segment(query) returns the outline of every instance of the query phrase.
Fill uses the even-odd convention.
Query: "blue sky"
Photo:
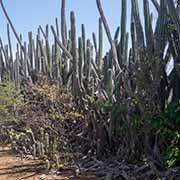
[[[28,31],[33,31],[34,37],[38,26],[41,25],[44,27],[47,24],[53,25],[57,16],[60,21],[60,14],[61,0],[4,0],[4,4],[15,26],[18,33],[22,33],[24,41],[26,40]],[[91,38],[92,31],[98,33],[98,22],[99,14],[96,5],[96,0],[67,0],[67,22],[69,28],[69,15],[71,10],[75,11],[77,28],[77,33],[80,34],[80,28],[82,23],[85,23],[87,37]],[[102,0],[102,5],[108,21],[111,30],[113,36],[114,32],[120,23],[121,9],[121,0]],[[0,35],[5,43],[7,41],[6,28],[6,20],[1,9],[0,14]],[[128,23],[130,19],[130,11],[131,9],[130,4],[130,0],[126,0],[128,1]],[[143,15],[142,0],[139,0],[140,4],[141,16]],[[154,19],[157,19],[156,15],[155,10],[151,4],[151,9],[155,14]],[[109,47],[107,40],[105,40],[105,49]],[[143,19],[142,22],[143,24]]]

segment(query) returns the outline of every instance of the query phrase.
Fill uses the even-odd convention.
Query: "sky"
[[[29,30],[32,31],[35,37],[38,26],[42,25],[44,28],[46,24],[53,25],[55,24],[55,19],[57,16],[60,25],[61,1],[62,0],[3,0],[4,4],[13,23],[18,33],[23,35],[23,39],[27,40]],[[92,32],[98,33],[98,24],[99,14],[96,5],[96,0],[67,0],[66,10],[68,29],[70,26],[70,11],[75,11],[76,19],[77,30],[77,34],[80,35],[81,31],[81,23],[85,24],[86,32],[87,37],[92,39]],[[115,29],[120,25],[121,9],[121,0],[102,0],[102,5],[109,25],[111,30],[112,36],[114,36]],[[0,8],[0,37],[3,39],[4,45],[7,41],[6,24],[7,22]],[[130,0],[126,0],[128,1],[127,21],[129,25],[131,9]],[[142,18],[142,24],[143,22],[143,9],[142,0],[139,0],[140,4],[140,14]],[[150,2],[151,11],[154,13],[154,21],[156,18],[156,11]],[[109,43],[107,42],[107,38],[105,38],[104,48],[105,50],[109,48]],[[127,28],[129,32],[129,30],[129,26]]]

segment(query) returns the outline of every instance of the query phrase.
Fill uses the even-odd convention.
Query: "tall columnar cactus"
[[[72,64],[72,90],[73,94],[75,97],[75,99],[79,90],[79,85],[78,70],[78,62],[77,49],[76,36],[76,32],[75,17],[73,10],[70,15],[71,23],[71,40],[72,44],[71,49],[71,53],[73,58],[72,61],[73,61]]]
[[[46,25],[46,34],[45,32],[46,36],[45,40],[46,44],[46,48],[45,52],[46,50],[47,63],[47,67],[49,74],[50,77],[52,77],[52,61],[50,48],[49,37],[49,27],[50,26]]]
[[[91,51],[91,43],[89,39],[87,41],[87,49],[86,47],[87,51],[86,50],[87,58],[86,56],[87,60],[87,61],[85,65],[85,83],[87,91],[89,91],[90,86],[89,88],[90,83],[91,69],[91,54],[92,56]]]
[[[8,44],[10,55],[10,60],[13,61],[13,56],[12,47],[11,38],[10,31],[9,24],[7,24],[7,30],[8,40]]]
[[[137,37],[137,41],[138,51],[142,51],[143,50],[145,45],[144,43],[144,39],[143,28],[141,23],[139,11],[139,7],[138,0],[131,0],[132,8],[132,17],[134,20],[134,24],[137,34],[136,32]]]
[[[57,37],[60,37],[59,26],[58,22],[58,18],[56,18],[55,21],[56,27]]]
[[[19,57],[17,53],[16,54],[16,59],[14,63],[14,67],[15,79],[15,84],[17,88],[19,84],[20,82],[20,81],[19,77],[20,79],[19,74]]]
[[[53,71],[52,69],[53,73],[54,78],[58,79],[57,78],[57,68],[56,67],[57,63],[58,59],[57,61],[58,57],[58,48],[59,48],[56,40],[54,36],[54,47],[53,46],[52,44],[52,48],[53,48],[55,49],[52,49],[52,65]],[[56,32],[58,39],[60,35],[59,33],[59,29],[58,20],[56,17],[55,22]]]
[[[131,33],[132,47],[132,58],[133,56],[132,60],[137,63],[138,62],[140,61],[138,52],[137,39],[137,32],[135,26],[134,18],[131,14]]]
[[[34,70],[35,69],[34,58],[33,45],[33,41],[32,32],[29,32],[28,35],[29,39],[28,50],[28,54],[30,62],[31,70]]]
[[[35,59],[35,64],[36,72],[38,73],[42,73],[44,68],[43,67],[43,63],[44,63],[42,59],[43,59],[41,55],[39,42],[40,40],[40,32],[38,27],[38,32],[36,36],[36,44],[34,55],[35,53],[34,57],[35,55],[34,61]]]
[[[109,26],[108,25],[107,21],[102,8],[101,2],[100,0],[96,0],[97,5],[102,21],[104,25],[104,26],[108,39],[111,46],[113,58],[116,68],[120,73],[122,71],[118,61],[117,51],[115,45],[115,44],[112,38]]]
[[[67,46],[67,32],[66,17],[65,9],[66,7],[66,0],[62,0],[61,9],[61,33],[63,44],[66,48]]]
[[[83,41],[81,37],[79,37],[78,42],[79,57],[79,61],[78,66],[79,77],[80,85],[83,86],[83,72],[84,58],[83,45]]]
[[[81,31],[82,35],[80,36],[82,36],[83,48],[84,57],[84,61],[86,64],[86,38],[85,27],[83,23],[81,26]]]
[[[102,59],[103,53],[103,36],[102,21],[100,17],[99,19],[99,43],[98,54],[97,63],[98,71],[101,72],[102,66],[102,61],[103,57]]]
[[[149,51],[149,55],[151,55],[153,51],[153,44],[154,46],[153,42],[154,44],[153,39],[153,33],[152,22],[149,6],[149,1],[147,0],[145,0],[143,1],[144,5],[144,17],[145,25],[144,23],[145,29],[146,41],[147,49],[148,53]]]
[[[109,65],[109,61],[108,63],[109,58],[107,57],[109,57],[109,53],[106,53],[106,54],[103,60],[104,61],[103,66],[103,77],[104,87],[108,86],[107,85],[108,73]]]
[[[128,56],[129,48],[128,50],[129,46],[128,48],[129,40],[129,33],[126,33],[125,38],[124,51],[124,56],[123,60],[124,58],[123,64],[127,66],[129,65]]]
[[[49,29],[47,24],[45,31],[40,25],[39,27],[35,41],[31,31],[29,34],[28,42],[23,42],[23,38],[16,31],[9,17],[2,1],[0,1],[1,6],[9,24],[7,27],[8,41],[8,46],[0,40],[0,75],[1,81],[8,74],[16,83],[27,77],[34,79],[33,76],[39,73],[48,74],[51,80],[59,86],[64,86],[71,89],[75,97],[81,98],[82,92],[92,94],[91,90],[110,95],[111,91],[107,89],[109,81],[109,77],[112,77],[114,85],[113,97],[117,100],[122,88],[126,89],[125,85],[129,83],[130,88],[133,92],[137,91],[140,92],[142,88],[138,87],[137,79],[142,71],[146,70],[146,74],[148,78],[155,81],[152,85],[156,84],[156,89],[162,89],[160,94],[164,97],[165,88],[162,84],[166,81],[165,66],[171,55],[172,55],[175,61],[175,67],[173,70],[174,77],[170,79],[171,85],[173,80],[174,85],[172,88],[178,92],[179,88],[177,85],[178,82],[175,76],[179,74],[179,58],[180,50],[179,46],[180,32],[180,23],[179,12],[180,4],[178,0],[176,7],[174,0],[151,0],[157,11],[158,15],[158,19],[154,29],[152,23],[153,19],[148,0],[143,0],[144,10],[144,26],[141,20],[138,0],[131,0],[131,26],[129,34],[126,31],[127,19],[127,0],[121,0],[121,23],[115,33],[113,38],[101,4],[101,0],[96,0],[98,10],[100,15],[99,22],[99,29],[98,36],[93,32],[92,41],[86,39],[85,28],[84,24],[81,25],[81,36],[76,43],[76,29],[74,12],[71,12],[71,29],[68,31],[66,23],[66,0],[62,0],[61,9],[61,27],[59,30],[58,19],[55,20],[55,26],[51,26],[51,28],[54,39],[51,47]],[[103,55],[103,25],[105,30],[107,37],[111,47],[104,58]],[[17,48],[16,57],[13,57],[10,35],[10,28],[11,28],[18,42]],[[126,77],[133,78],[125,84]],[[168,43],[167,53],[165,48]],[[131,36],[131,41],[129,41],[129,35]],[[150,67],[153,63],[153,68]],[[93,54],[95,51],[95,57]]]
[[[114,86],[113,73],[112,69],[109,68],[107,74],[107,87],[106,88],[107,94],[110,100],[112,101],[114,88]]]
[[[155,31],[155,35],[156,47],[155,45],[156,52],[156,56],[160,58],[164,57],[163,56],[163,52],[165,47],[166,36],[165,38],[165,27],[167,20],[167,10],[165,1],[161,0],[160,3],[160,9],[159,13],[156,27]]]
[[[120,27],[118,26],[116,30],[114,36],[114,40],[117,48],[118,45],[119,39],[120,30]]]
[[[97,54],[98,50],[97,49],[97,40],[96,35],[93,31],[92,36],[93,41],[96,54]]]
[[[125,60],[126,62],[125,57],[125,49],[126,45],[125,47],[126,41],[126,27],[127,21],[126,23],[127,19],[126,17],[127,15],[127,2],[126,0],[122,0],[122,5],[121,3],[122,8],[120,9],[122,9],[121,18],[121,37],[119,45],[119,53],[118,51],[119,57],[119,62],[122,66],[123,65],[126,63]]]
[[[18,35],[17,31],[16,31],[14,26],[5,8],[2,0],[0,2],[0,4],[1,6],[5,16],[8,21],[8,23],[9,23],[14,34],[18,42],[19,43],[22,50],[24,49],[23,45]]]
[[[6,70],[8,68],[7,61],[8,58],[5,51],[3,43],[0,37],[0,45],[2,52],[2,53],[4,57],[4,63]]]

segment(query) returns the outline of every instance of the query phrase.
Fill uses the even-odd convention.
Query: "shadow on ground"
[[[1,147],[0,154],[0,180],[40,180],[40,176],[44,176],[46,180],[95,180],[96,178],[92,175],[86,175],[79,177],[77,177],[72,169],[66,169],[59,173],[59,176],[49,175],[45,175],[45,166],[43,162],[38,160],[25,160],[27,159],[22,160],[18,157],[14,156],[9,147]]]

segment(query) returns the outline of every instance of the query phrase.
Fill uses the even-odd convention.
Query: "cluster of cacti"
[[[58,169],[59,165],[59,158],[57,152],[57,146],[54,142],[54,136],[52,137],[47,133],[49,132],[44,132],[44,130],[45,129],[41,128],[39,130],[39,139],[37,139],[38,137],[37,138],[38,135],[34,133],[31,129],[26,129],[25,132],[21,132],[15,131],[12,129],[8,129],[6,134],[10,137],[9,143],[11,143],[12,149],[13,151],[22,155],[22,157],[24,157],[28,155],[32,155],[34,159],[37,159],[38,158],[46,160],[46,163],[47,167],[51,166],[50,160],[51,161],[52,161]],[[5,133],[2,134],[5,135]],[[50,137],[51,138],[51,142],[50,139]],[[2,127],[1,130],[2,132]]]
[[[101,5],[101,1],[97,0],[97,6],[100,13],[99,26],[98,43],[95,32],[92,34],[93,40],[86,40],[84,24],[82,27],[82,36],[78,38],[77,43],[75,15],[73,11],[70,17],[71,27],[68,33],[67,30],[65,11],[66,2],[62,0],[61,20],[61,29],[59,27],[57,17],[55,26],[50,26],[54,37],[54,43],[52,44],[49,39],[49,26],[47,25],[44,31],[40,25],[37,32],[36,41],[33,37],[32,32],[29,32],[29,43],[23,42],[22,35],[19,36],[10,20],[4,7],[1,1],[2,7],[9,22],[7,27],[8,41],[8,45],[4,45],[2,41],[0,41],[1,46],[0,51],[0,65],[1,69],[0,76],[1,81],[7,76],[14,80],[17,86],[20,84],[21,80],[28,77],[34,82],[36,82],[39,74],[46,74],[54,82],[59,86],[64,86],[71,87],[74,98],[81,97],[85,94],[91,95],[97,91],[101,94],[105,94],[106,98],[110,99],[116,102],[119,98],[121,89],[125,83],[131,91],[133,82],[133,92],[136,88],[138,83],[129,80],[136,79],[140,71],[145,70],[151,80],[156,82],[156,88],[160,88],[158,98],[163,109],[169,93],[165,92],[167,76],[165,72],[166,64],[172,56],[175,62],[174,74],[170,81],[173,91],[173,99],[179,98],[179,88],[177,82],[179,77],[178,72],[179,67],[178,63],[179,53],[179,15],[177,10],[179,6],[179,1],[176,7],[172,0],[164,1],[160,1],[160,5],[157,1],[152,1],[157,9],[158,13],[158,19],[153,33],[152,17],[149,6],[149,0],[144,0],[144,25],[142,25],[139,13],[139,5],[137,0],[132,0],[131,27],[130,31],[132,42],[129,49],[129,36],[126,29],[127,21],[127,2],[122,0],[122,11],[120,28],[118,27],[113,39]],[[102,23],[106,32],[111,48],[103,59],[103,30]],[[11,27],[18,41],[16,54],[12,53],[12,46],[9,23]],[[62,43],[61,44],[59,28],[61,30]],[[153,67],[152,71],[149,67]],[[165,47],[168,50],[165,52]]]
[[[30,79],[34,83],[38,82],[38,77],[42,74],[48,76],[49,80],[59,87],[65,87],[71,90],[76,104],[87,112],[86,106],[88,106],[90,123],[94,129],[103,127],[107,132],[111,146],[112,137],[115,127],[122,119],[126,119],[129,124],[131,152],[134,152],[135,144],[133,141],[132,124],[131,117],[135,114],[140,114],[143,119],[150,114],[154,115],[165,109],[168,103],[180,99],[180,24],[180,2],[175,3],[173,0],[151,0],[157,11],[158,17],[154,28],[153,23],[153,15],[150,10],[149,0],[143,0],[144,14],[144,26],[141,22],[138,0],[131,0],[131,22],[127,22],[127,0],[122,0],[122,6],[121,23],[113,37],[102,7],[100,0],[96,0],[98,9],[100,15],[99,22],[99,33],[97,38],[95,33],[92,34],[92,41],[86,38],[85,27],[82,23],[81,30],[81,36],[77,38],[75,12],[70,12],[70,20],[71,26],[69,31],[67,30],[65,10],[66,1],[62,0],[61,19],[61,29],[56,18],[55,27],[51,25],[51,29],[54,39],[54,43],[50,42],[49,37],[50,32],[48,24],[44,30],[40,25],[35,41],[31,31],[29,34],[29,43],[23,42],[22,36],[18,36],[13,26],[1,1],[1,5],[9,23],[7,27],[8,35],[8,45],[4,45],[0,39],[0,82],[8,77],[14,81],[18,87],[23,79]],[[126,116],[122,112],[122,117],[115,117],[115,114],[111,113],[110,118],[101,126],[94,123],[94,119],[100,119],[103,115],[109,118],[104,112],[98,109],[89,102],[90,97],[94,97],[105,102],[109,102],[120,107],[127,105]],[[37,149],[33,143],[33,154],[39,153],[40,157],[52,152],[54,148],[51,143],[47,132],[41,132],[43,138],[37,144]],[[103,57],[103,25],[111,47],[109,51]],[[18,41],[15,57],[12,51],[12,47],[9,26],[10,25]],[[168,72],[168,64],[173,58],[174,66],[172,71]],[[99,142],[103,135],[99,135],[100,132],[95,131]],[[130,33],[126,30],[127,23],[130,23]],[[131,45],[128,37],[131,37]],[[57,157],[55,157],[57,164],[58,165]],[[101,143],[106,143],[101,139]],[[97,143],[98,148],[101,145]],[[108,124],[108,128],[104,124]],[[60,40],[60,33],[62,38]]]

